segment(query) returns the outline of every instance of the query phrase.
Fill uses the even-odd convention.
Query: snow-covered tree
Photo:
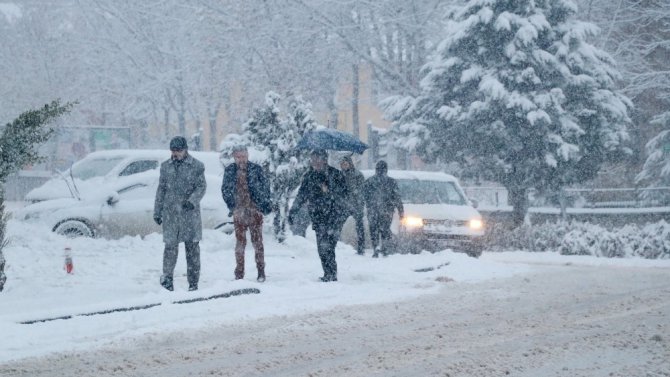
[[[12,122],[0,128],[0,291],[2,291],[6,278],[4,271],[5,262],[2,251],[7,244],[6,231],[7,216],[4,211],[4,185],[9,175],[17,171],[26,165],[42,160],[38,153],[38,147],[49,139],[54,131],[50,126],[53,121],[70,110],[73,104],[61,105],[59,101],[54,101],[40,109],[25,112]]]
[[[242,143],[257,150],[267,151],[268,158],[264,165],[270,178],[275,216],[273,221],[275,234],[278,240],[282,241],[285,237],[285,228],[290,196],[293,190],[298,187],[301,178],[307,167],[307,152],[297,151],[295,147],[306,131],[315,129],[318,125],[315,120],[311,108],[311,104],[303,100],[301,96],[296,96],[290,99],[287,108],[286,115],[282,115],[280,107],[281,95],[271,91],[266,94],[264,106],[254,109],[250,118],[243,126],[243,134],[222,146],[232,148],[234,143]]]
[[[670,186],[670,112],[656,117],[651,123],[659,125],[664,129],[658,135],[650,140],[646,145],[647,157],[642,170],[636,177],[636,182],[646,187],[666,187]]]
[[[516,226],[522,222],[528,205],[527,193],[529,189],[556,189],[568,184],[592,178],[606,159],[615,153],[630,152],[623,144],[628,138],[630,100],[614,90],[618,74],[609,55],[587,42],[587,38],[598,31],[594,25],[576,20],[576,6],[568,0],[474,0],[449,12],[448,37],[442,41],[425,67],[421,94],[415,97],[394,97],[384,101],[387,111],[394,121],[394,128],[398,135],[397,145],[413,150],[427,160],[457,161],[484,178],[499,181],[508,189]]]
[[[610,0],[576,0],[580,6],[580,17],[599,26],[604,31],[593,39],[593,43],[611,54],[617,62],[617,66],[622,75],[621,86],[622,90],[635,104],[634,120],[637,139],[637,150],[642,151],[645,144],[662,130],[657,127],[657,122],[650,122],[658,115],[670,108],[670,59],[667,58],[670,53],[670,1]]]

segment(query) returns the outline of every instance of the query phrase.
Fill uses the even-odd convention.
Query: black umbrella
[[[367,145],[351,134],[340,131],[330,128],[323,128],[305,133],[303,137],[298,143],[296,147],[298,149],[322,149],[340,151],[349,151],[361,154],[369,147]]]

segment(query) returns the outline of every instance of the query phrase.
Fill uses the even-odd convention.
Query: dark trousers
[[[200,268],[200,255],[199,242],[184,242],[185,246],[187,267],[187,279],[190,286],[197,286],[199,280]],[[171,245],[166,244],[165,246],[163,258],[163,276],[168,279],[172,280],[175,267],[177,262],[178,252],[178,242],[177,244]]]
[[[341,225],[327,224],[314,224],[314,228],[316,236],[318,253],[319,255],[324,273],[324,277],[329,278],[337,278],[337,267],[335,251],[336,246],[339,239],[341,229]]]
[[[365,237],[364,216],[363,211],[362,211],[351,214],[355,221],[355,224],[357,236],[357,252],[361,253],[365,250]]]
[[[255,260],[259,275],[264,275],[264,250],[262,234],[263,218],[262,213],[254,210],[241,210],[236,210],[234,214],[234,227],[236,239],[235,253],[236,261],[236,266],[234,273],[236,279],[242,279],[244,276],[245,261],[246,235],[247,228],[250,233],[252,245],[255,251]]]
[[[368,217],[370,232],[370,236],[373,248],[376,252],[378,245],[384,254],[388,253],[388,248],[389,248],[392,235],[390,229],[393,213],[389,213],[374,211],[368,211]]]

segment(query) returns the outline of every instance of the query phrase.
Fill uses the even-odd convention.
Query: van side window
[[[150,170],[156,169],[158,166],[158,161],[154,160],[142,160],[133,162],[123,169],[119,176],[126,176],[139,173]]]

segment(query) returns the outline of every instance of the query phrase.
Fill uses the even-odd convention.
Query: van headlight
[[[471,219],[468,223],[469,228],[470,228],[474,230],[481,230],[483,227],[483,221],[480,219]]]
[[[422,218],[413,216],[407,216],[402,218],[402,224],[404,227],[411,228],[417,228],[422,227],[424,226],[424,222]]]

